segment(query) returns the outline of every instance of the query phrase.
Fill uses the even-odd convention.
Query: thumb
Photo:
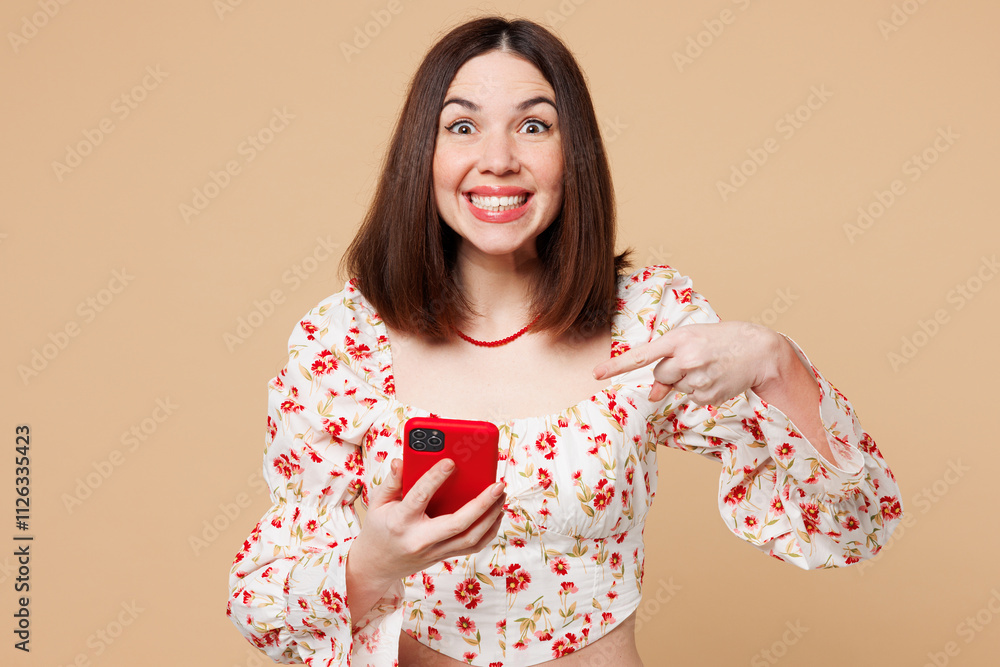
[[[375,490],[371,495],[369,499],[369,508],[372,509],[388,503],[395,500],[401,500],[402,497],[401,492],[402,482],[401,477],[402,459],[393,459],[390,464],[390,470],[389,474],[382,483]]]

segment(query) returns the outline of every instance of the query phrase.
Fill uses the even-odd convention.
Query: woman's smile
[[[494,223],[502,223],[514,220],[527,213],[533,194],[525,189],[511,186],[479,186],[465,193],[465,198],[469,203],[469,209],[475,217],[485,222]]]

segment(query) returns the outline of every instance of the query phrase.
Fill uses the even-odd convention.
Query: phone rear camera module
[[[442,451],[444,444],[444,434],[441,430],[433,429],[420,428],[414,429],[409,433],[409,447],[413,450],[424,452],[433,452]]]

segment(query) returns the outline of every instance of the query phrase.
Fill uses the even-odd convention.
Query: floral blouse
[[[900,494],[892,473],[872,439],[862,428],[848,400],[810,362],[793,341],[794,350],[812,369],[822,395],[818,407],[835,460],[825,460],[785,415],[749,390],[718,406],[699,406],[677,391],[656,402],[647,400],[654,364],[615,376],[604,390],[556,414],[499,421],[501,455],[496,478],[506,483],[507,502],[500,531],[490,546],[473,555],[443,561],[394,584],[365,616],[353,622],[346,600],[345,563],[361,525],[354,506],[387,478],[391,459],[401,457],[405,420],[431,413],[395,400],[390,343],[384,323],[350,280],[343,290],[323,300],[302,318],[289,338],[289,362],[270,382],[263,468],[273,503],[241,547],[231,568],[228,613],[243,635],[277,662],[384,667],[396,666],[400,630],[433,649],[474,666],[533,665],[565,656],[604,636],[636,610],[640,602],[644,564],[643,527],[657,488],[658,445],[694,452],[720,462],[718,505],[723,521],[735,535],[773,557],[805,569],[847,566],[877,553],[902,517]],[[612,357],[685,324],[719,322],[719,318],[688,278],[661,264],[619,278],[617,310],[612,327]]]

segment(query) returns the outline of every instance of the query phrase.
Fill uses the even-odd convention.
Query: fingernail
[[[502,493],[504,489],[504,482],[497,482],[491,490],[491,495],[494,497],[499,497]]]
[[[594,371],[594,378],[598,380],[602,379],[603,378],[605,373],[605,369],[603,368],[598,368],[598,369]]]
[[[449,459],[445,459],[442,467],[445,472],[451,472],[455,467],[455,463]]]

